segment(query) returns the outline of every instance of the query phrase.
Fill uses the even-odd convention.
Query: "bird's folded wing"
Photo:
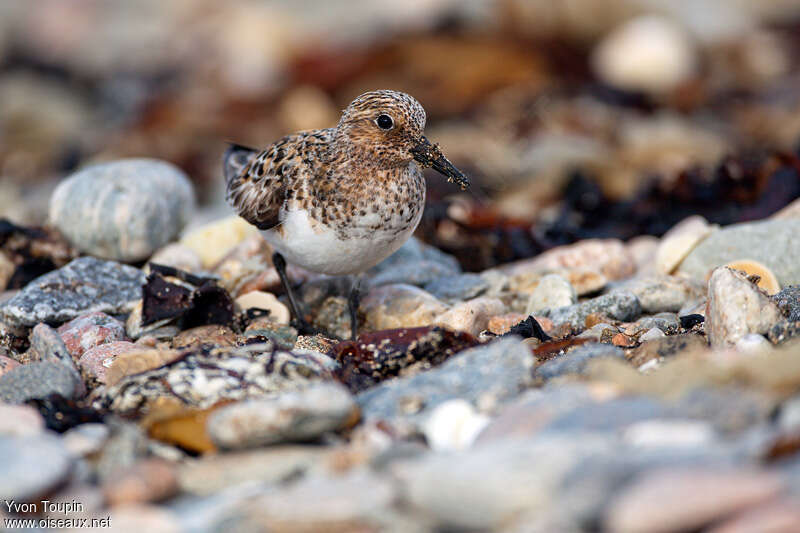
[[[227,150],[223,159],[223,165],[226,182],[226,197],[229,204],[234,207],[240,216],[263,231],[272,228],[279,224],[280,210],[286,198],[287,178],[284,174],[282,148],[277,144],[261,152],[234,144]]]

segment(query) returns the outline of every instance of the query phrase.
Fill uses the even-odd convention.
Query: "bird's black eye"
[[[381,129],[386,130],[390,130],[394,126],[394,122],[392,118],[386,114],[381,114],[376,118],[376,123]]]

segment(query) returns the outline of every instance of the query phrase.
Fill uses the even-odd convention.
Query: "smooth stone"
[[[665,93],[677,87],[693,75],[698,65],[698,54],[689,34],[671,19],[660,15],[647,14],[633,18],[617,27],[599,43],[593,52],[591,62],[594,70],[600,78],[608,84],[628,91],[642,91],[655,94]]]
[[[800,264],[795,260],[800,254],[800,239],[796,238],[800,230],[800,219],[778,219],[730,225],[714,233],[697,246],[686,258],[681,265],[679,270],[699,280],[705,280],[707,275],[718,266],[744,258],[760,262],[773,272],[782,287],[800,284]]]
[[[486,292],[490,286],[489,282],[480,275],[471,273],[456,275],[448,275],[435,279],[424,286],[424,289],[440,300],[446,302],[457,302],[471,299],[479,296]]]
[[[396,285],[387,285],[372,289],[361,301],[361,309],[365,315],[367,325],[374,330],[393,329],[397,328],[425,326],[433,323],[435,317],[445,312],[447,307],[433,296],[425,291],[410,285],[400,284]]]
[[[772,350],[774,345],[762,335],[751,333],[743,336],[734,344],[736,350],[747,353],[760,353]]]
[[[775,497],[781,491],[782,485],[777,476],[761,471],[749,469],[731,470],[693,468],[683,469],[658,470],[646,473],[634,481],[616,495],[607,512],[604,522],[606,530],[622,533],[667,533],[698,530],[712,523]]]
[[[469,447],[489,422],[490,418],[485,415],[477,413],[474,407],[468,402],[462,399],[453,399],[439,405],[433,409],[421,426],[428,445],[435,451],[463,450]]]
[[[609,280],[615,280],[627,278],[634,274],[636,268],[632,257],[623,243],[615,239],[587,239],[576,243],[557,247],[547,251],[531,259],[527,259],[502,266],[498,269],[510,276],[526,271],[543,272],[561,269],[589,269],[599,272]]]
[[[734,345],[743,337],[749,333],[765,334],[784,317],[775,303],[755,286],[742,274],[737,271],[724,267],[714,270],[709,281],[709,297],[706,316],[705,330],[712,348],[721,348]]]
[[[252,399],[220,408],[211,415],[207,423],[207,431],[213,442],[222,449],[241,449],[285,442],[314,440],[326,432],[335,431],[355,422],[358,418],[358,409],[352,396],[346,388],[336,383],[319,383],[297,391],[284,393],[274,398]]]
[[[41,322],[50,323],[64,322],[92,312],[102,312],[112,314],[122,314],[130,312],[141,297],[141,287],[145,282],[145,275],[141,270],[111,261],[106,261],[90,257],[80,257],[59,269],[35,279],[13,297],[0,306],[0,319],[14,326],[33,326]]]
[[[178,467],[178,478],[181,491],[200,496],[211,495],[226,488],[254,481],[275,484],[290,480],[305,472],[322,459],[325,452],[321,447],[310,445],[276,445],[265,448],[202,457],[195,461],[185,462]]]
[[[787,400],[781,405],[778,420],[778,424],[780,428],[787,431],[795,429],[800,429],[800,393]]]
[[[800,523],[800,502],[796,497],[793,499],[785,498],[764,503],[753,508],[749,508],[720,523],[708,529],[706,533],[792,533],[796,532]]]
[[[576,338],[582,338],[590,339],[596,342],[599,342],[605,339],[610,339],[619,332],[619,328],[604,322],[601,322],[585,330],[576,336]]]
[[[679,317],[676,313],[664,312],[656,315],[643,317],[632,324],[624,328],[625,333],[632,335],[655,328],[660,330],[666,334],[675,334],[681,329]]]
[[[673,419],[669,420],[651,419],[632,424],[625,430],[622,437],[625,442],[638,447],[666,448],[707,446],[713,444],[717,437],[714,428],[704,421]]]
[[[83,457],[91,455],[100,451],[110,435],[111,430],[107,425],[99,423],[85,423],[74,427],[65,432],[62,437],[64,445],[74,456]]]
[[[28,405],[15,405],[0,403],[0,440],[4,437],[24,437],[37,435],[41,433],[45,430],[45,423],[43,418],[37,409]]]
[[[696,246],[714,232],[715,228],[709,224],[702,216],[694,215],[681,221],[664,234],[656,252],[656,271],[662,274],[671,274],[682,262]]]
[[[789,322],[796,322],[800,321],[800,286],[790,286],[783,289],[778,293],[771,297],[778,307],[786,317]]]
[[[690,279],[673,276],[661,276],[657,277],[640,278],[615,283],[609,291],[620,290],[626,290],[636,295],[640,302],[644,313],[652,314],[664,312],[677,312],[684,306],[690,303],[700,301],[705,297],[706,288],[704,284]]]
[[[94,312],[79,317],[60,326],[57,330],[73,358],[78,359],[85,351],[105,343],[126,340],[125,327],[123,323],[101,312]]]
[[[251,309],[260,309],[269,311],[269,318],[276,323],[281,324],[288,325],[291,317],[288,307],[279,301],[274,294],[261,291],[251,291],[236,298],[234,302],[238,309],[245,311]]]
[[[95,377],[101,384],[105,384],[108,370],[112,366],[115,359],[122,354],[141,350],[141,348],[135,344],[128,341],[118,341],[104,344],[97,346],[86,351],[77,362],[83,370],[91,376]]]
[[[130,467],[119,472],[114,476],[106,480],[102,488],[105,499],[111,507],[116,507],[121,505],[163,501],[175,495],[178,491],[178,480],[175,467],[170,463],[161,459],[153,458],[146,458],[139,461]]]
[[[673,409],[661,403],[649,398],[641,396],[623,396],[605,401],[579,406],[556,417],[543,426],[542,431],[558,432],[569,435],[578,432],[609,433],[618,433],[639,422],[655,419],[684,418]]]
[[[7,501],[28,502],[44,496],[66,480],[70,473],[74,460],[59,438],[49,433],[43,433],[35,436],[17,437],[0,437],[0,473],[0,499]]]
[[[58,394],[67,399],[75,399],[84,389],[84,385],[78,376],[65,365],[57,362],[47,361],[38,361],[29,363],[13,369],[0,377],[0,401],[13,404],[20,404],[32,399],[41,399],[54,394]]]
[[[463,351],[453,356],[438,367],[413,376],[391,379],[358,394],[357,400],[363,411],[364,418],[368,420],[388,419],[396,421],[417,420],[429,410],[448,400],[460,398],[470,402],[481,411],[485,411],[515,396],[531,382],[531,371],[534,361],[528,347],[516,337],[497,339],[490,343]]]
[[[628,322],[637,319],[641,314],[642,310],[638,298],[632,293],[624,290],[606,294],[571,306],[548,310],[543,315],[548,317],[556,324],[567,324],[577,330],[583,330],[586,326],[586,318],[593,313],[601,313],[613,319]]]
[[[429,260],[421,260],[416,262],[406,262],[395,264],[382,270],[368,280],[367,285],[372,288],[390,284],[405,284],[417,286],[424,286],[442,277],[456,275],[460,271],[453,270],[449,265]]]
[[[648,330],[639,337],[639,342],[643,342],[642,343],[666,337],[665,333],[660,329],[655,327]]]
[[[433,323],[441,325],[456,331],[464,331],[476,336],[482,331],[487,329],[490,318],[505,311],[505,307],[499,299],[484,297],[479,297],[456,305],[452,308],[434,318]]]
[[[31,346],[29,352],[31,361],[47,361],[63,365],[73,376],[74,381],[79,384],[75,392],[76,396],[84,395],[85,391],[80,373],[74,360],[68,350],[66,345],[57,331],[45,324],[39,324],[33,328],[31,336]]]
[[[538,285],[529,298],[525,312],[527,315],[537,314],[546,309],[554,309],[574,305],[577,301],[577,295],[575,290],[569,282],[561,276],[556,274],[548,274],[541,278]]]
[[[195,273],[203,270],[203,264],[200,257],[192,248],[180,243],[171,243],[156,251],[149,259],[148,264],[155,264],[172,267],[186,272]]]
[[[6,254],[0,251],[0,292],[4,291],[8,285],[8,284],[17,268],[15,264],[8,258]]]
[[[769,295],[776,295],[781,289],[779,282],[773,272],[766,266],[756,261],[747,259],[730,262],[724,265],[732,269],[740,271],[755,280],[755,284],[761,289]]]
[[[775,411],[776,401],[767,394],[756,389],[729,386],[725,387],[699,386],[687,391],[671,404],[676,413],[690,419],[701,419],[712,423],[717,430],[727,435],[732,435],[743,432],[767,423]]]
[[[197,227],[188,229],[179,242],[183,246],[189,249],[199,258],[202,269],[212,269],[230,252],[249,237],[259,236],[257,228],[238,216],[231,216]]]
[[[158,249],[175,238],[193,213],[195,206],[193,186],[187,176],[173,164],[153,159],[125,159],[90,166],[76,172],[60,183],[50,199],[49,222],[66,236],[69,241],[81,251],[94,256],[124,262],[133,262],[148,258]]]
[[[569,351],[565,354],[546,361],[537,367],[534,372],[534,376],[539,379],[548,380],[560,376],[568,374],[581,374],[590,360],[601,358],[615,358],[624,360],[624,351],[618,347],[607,344],[595,343],[588,343],[579,346]]]
[[[393,254],[377,265],[370,270],[370,274],[378,274],[403,263],[417,264],[421,261],[430,261],[438,264],[443,268],[456,275],[462,271],[456,258],[439,250],[439,249],[429,245],[412,236]]]

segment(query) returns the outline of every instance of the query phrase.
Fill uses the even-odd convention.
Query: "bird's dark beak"
[[[430,167],[447,177],[448,182],[454,182],[460,186],[462,190],[466,190],[470,185],[467,177],[450,162],[443,154],[438,146],[429,142],[427,138],[423,136],[417,145],[413,147],[410,151],[413,155],[414,159],[424,167]]]

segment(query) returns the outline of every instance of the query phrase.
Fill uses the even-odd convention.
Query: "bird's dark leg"
[[[303,313],[301,311],[290,284],[286,271],[286,262],[284,257],[280,253],[275,252],[272,257],[272,262],[278,274],[289,301],[290,306],[294,319],[295,324],[298,330],[302,334],[315,334],[320,332],[305,320]]]
[[[358,313],[360,298],[360,284],[361,278],[357,276],[353,279],[348,298],[348,306],[351,323],[351,336],[352,340],[356,340],[358,327]]]

